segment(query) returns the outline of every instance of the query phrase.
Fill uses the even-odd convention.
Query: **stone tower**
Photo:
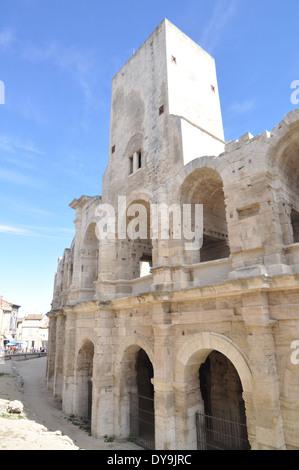
[[[112,82],[111,116],[109,164],[103,179],[103,200],[113,202],[120,188],[124,196],[138,187],[151,191],[165,181],[165,176],[170,168],[173,173],[192,160],[203,155],[217,155],[224,151],[224,138],[215,66],[214,59],[206,52],[167,20],[165,19],[116,75]]]

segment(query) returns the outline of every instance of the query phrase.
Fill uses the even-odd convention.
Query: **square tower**
[[[214,59],[193,41],[167,20],[165,19],[115,76],[112,85],[109,163],[103,178],[103,200],[113,203],[117,194],[127,195],[137,188],[152,191],[175,173],[184,165],[197,157],[218,155],[224,151],[224,139],[215,65]]]

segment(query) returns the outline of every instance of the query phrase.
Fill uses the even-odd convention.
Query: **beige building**
[[[18,313],[20,306],[7,301],[0,297],[0,351],[5,349],[7,346],[9,344],[16,341],[16,340]]]
[[[17,334],[18,342],[20,342],[23,350],[28,351],[39,350],[44,348],[46,349],[48,345],[48,327],[49,321],[46,315],[31,314],[19,319],[18,324],[18,330]]]
[[[295,348],[299,341],[299,109],[289,113],[273,130],[254,137],[248,133],[232,143],[224,141],[215,65],[213,58],[165,19],[112,80],[112,90],[109,162],[103,178],[102,196],[82,196],[70,203],[76,214],[74,240],[58,263],[50,321],[47,379],[54,396],[61,398],[63,412],[90,419],[93,436],[113,435],[121,440],[133,436],[150,449],[299,449],[299,367]],[[195,243],[201,219],[196,216],[195,207],[203,207],[203,236],[198,247]],[[154,224],[157,209],[170,209],[160,217],[160,229],[169,214],[169,224],[164,225],[158,235]]]

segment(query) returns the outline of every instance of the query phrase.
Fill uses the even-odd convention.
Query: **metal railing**
[[[150,398],[140,395],[130,393],[130,437],[133,438],[139,444],[146,449],[153,450],[155,447],[155,430],[154,407],[154,400]]]
[[[7,360],[11,360],[18,361],[32,359],[47,356],[47,352],[31,352],[29,353],[18,353],[4,354],[2,357],[2,359]]]
[[[197,413],[196,416],[197,442],[197,446],[198,450],[250,450],[250,447],[247,436],[247,429],[245,424],[214,417],[205,414]]]

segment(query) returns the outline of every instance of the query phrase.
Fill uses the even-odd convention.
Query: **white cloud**
[[[230,108],[230,111],[235,114],[245,114],[254,109],[255,107],[255,100],[251,99],[253,100],[249,100],[242,102],[237,102],[232,104]]]
[[[39,155],[43,155],[45,153],[44,152],[37,148],[33,142],[29,141],[19,141],[15,138],[12,138],[6,135],[0,135],[0,149],[1,149],[5,151],[13,153],[20,150]]]
[[[0,32],[0,48],[6,48],[10,47],[15,40],[15,35],[12,29],[5,27],[7,28],[3,28]]]
[[[28,235],[29,233],[27,230],[19,227],[10,226],[6,225],[0,225],[0,233],[10,234],[19,235]]]
[[[62,239],[69,238],[70,235],[75,234],[73,229],[55,227],[35,226],[20,226],[4,225],[0,225],[0,233],[14,235],[39,238],[58,239]]]
[[[65,47],[56,42],[49,42],[43,45],[27,44],[24,48],[22,55],[24,59],[34,62],[40,62],[50,60],[59,68],[68,72],[79,85],[85,97],[89,104],[93,103],[94,99],[93,94],[93,84],[98,74],[98,70],[94,56],[91,51],[82,51],[74,47]]]
[[[0,168],[0,179],[7,181],[13,184],[19,185],[30,186],[28,187],[41,188],[42,186],[42,182],[39,182],[37,179],[30,176],[27,176],[19,172],[2,168]]]
[[[20,200],[17,196],[14,200],[10,195],[9,197],[0,195],[0,206],[6,209],[11,215],[11,211],[19,213],[26,214],[31,217],[51,217],[55,216],[55,212],[51,212],[45,209],[39,207],[35,205],[29,204]]]
[[[208,49],[209,52],[212,52],[220,42],[223,35],[224,34],[229,22],[235,14],[239,0],[217,0],[214,5],[212,15],[210,20],[207,24],[198,42],[204,49]]]

